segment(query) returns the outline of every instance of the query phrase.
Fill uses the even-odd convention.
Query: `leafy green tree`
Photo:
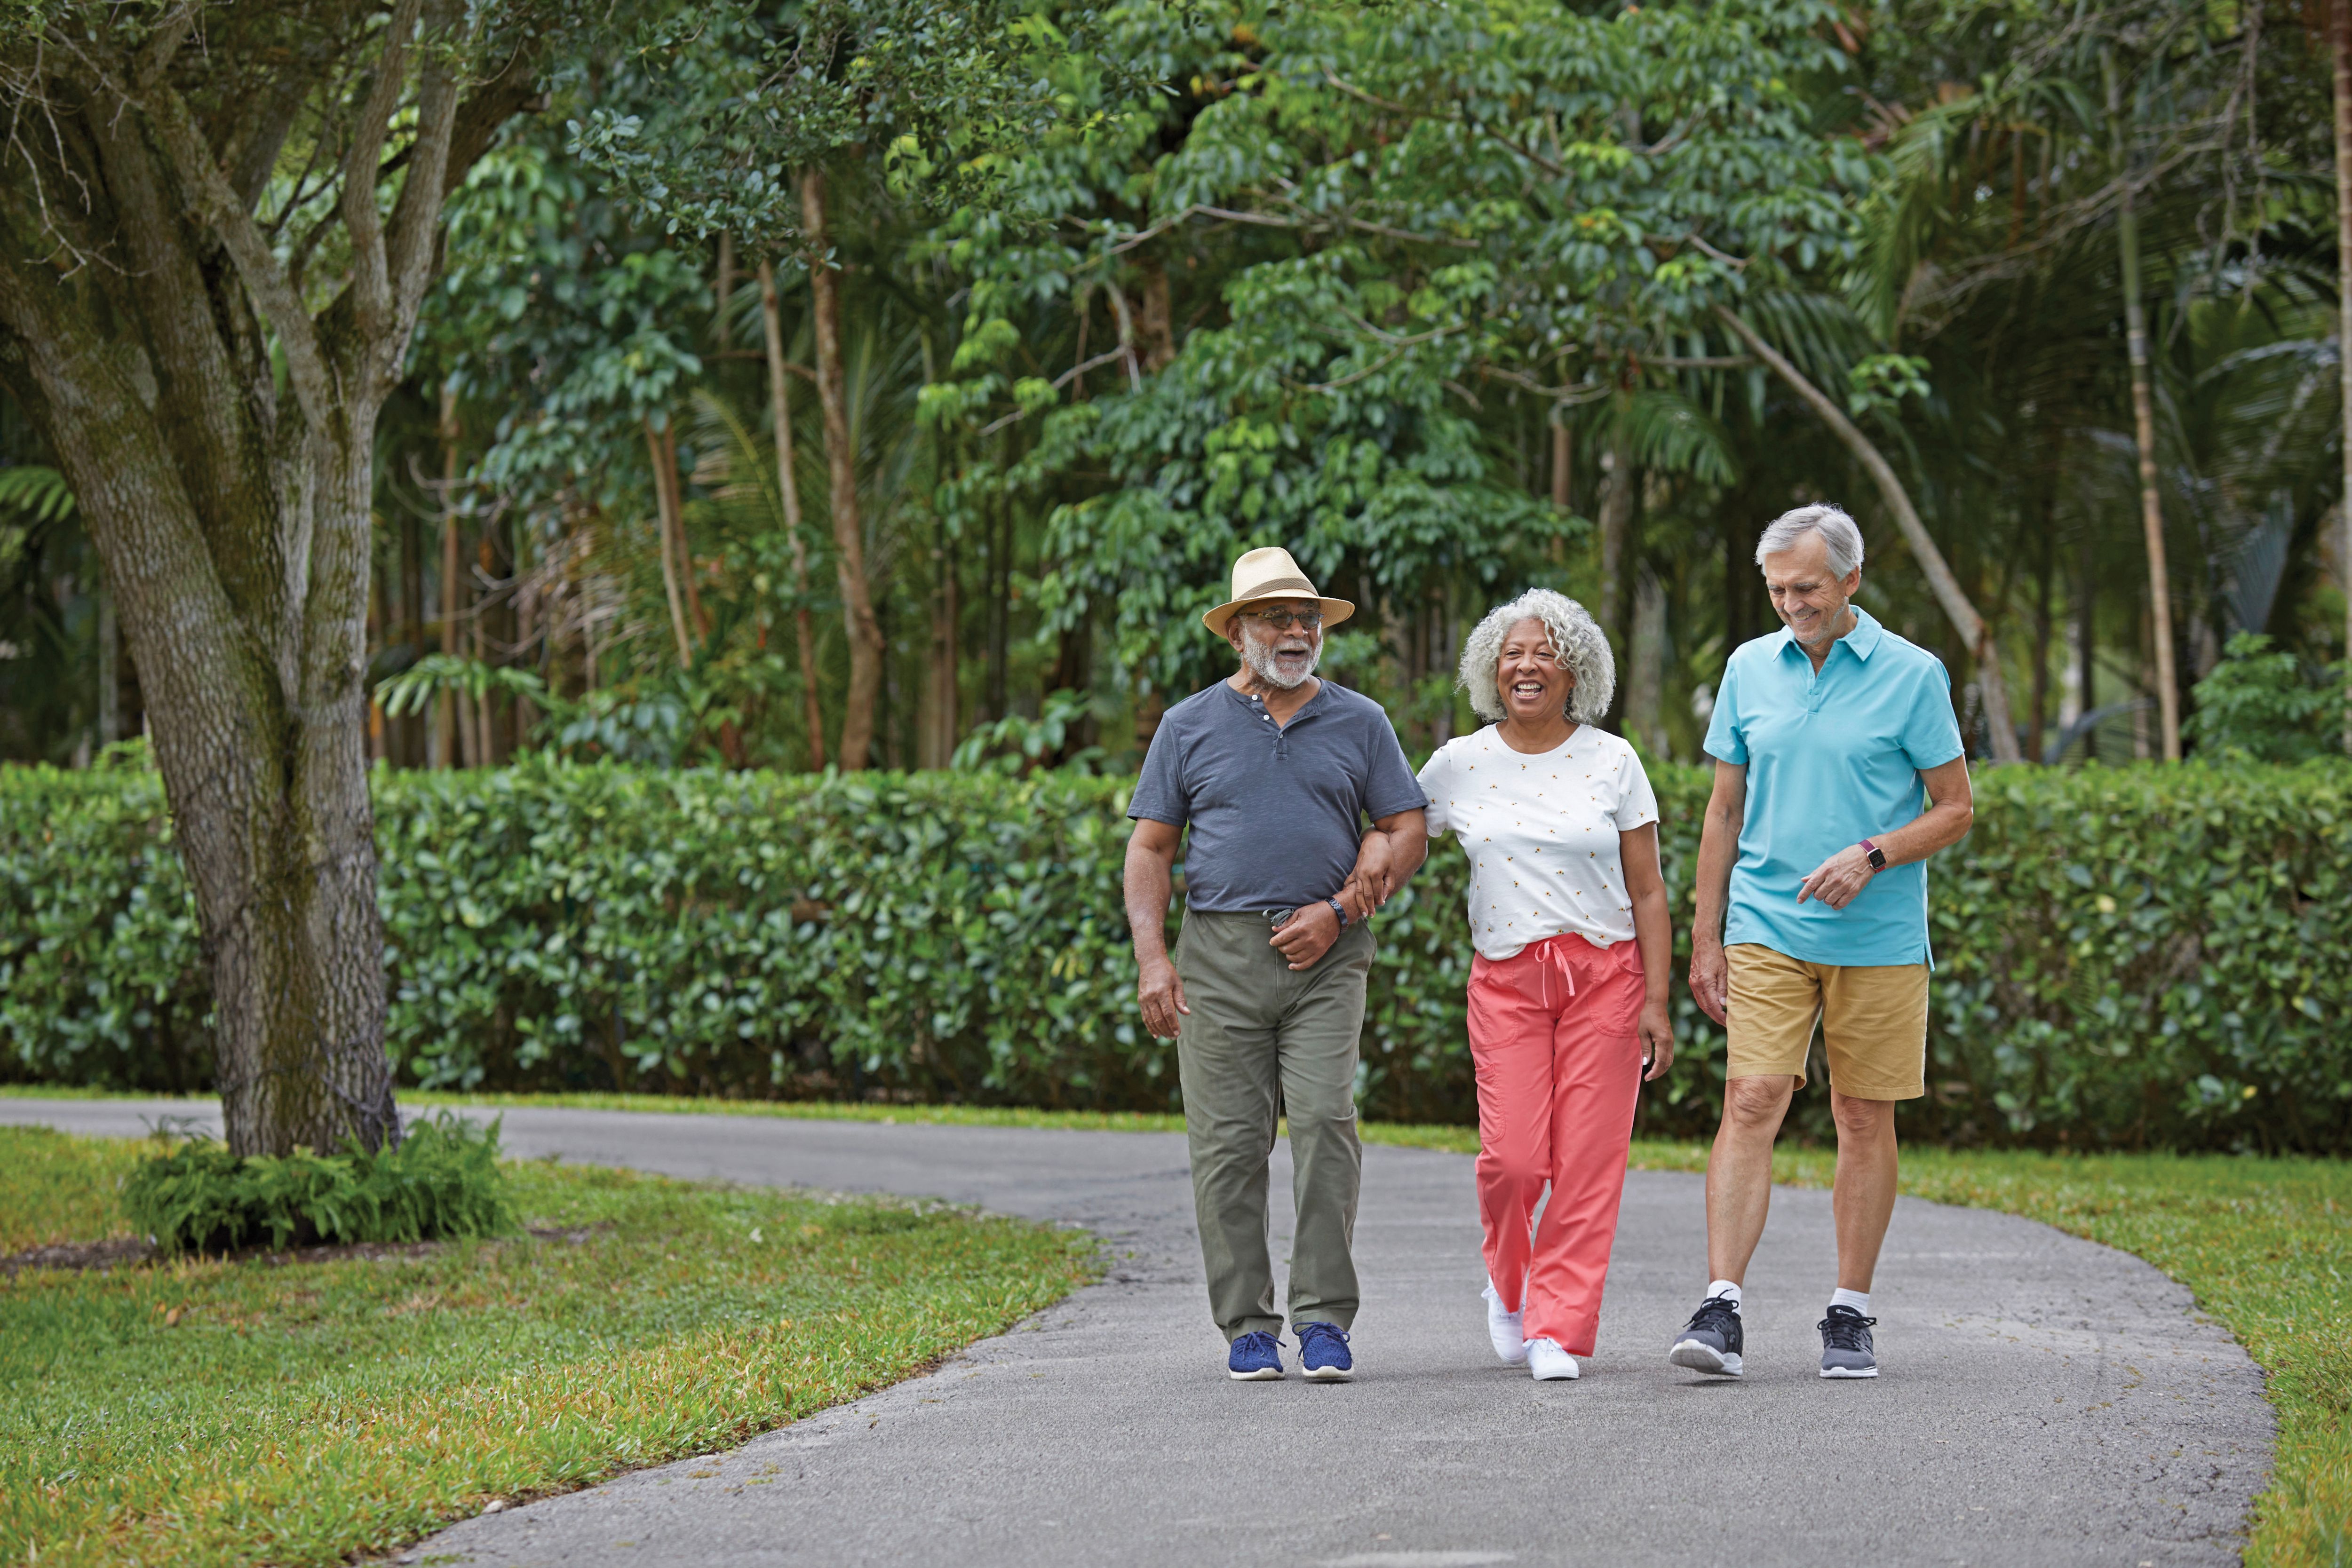
[[[154,744],[204,925],[229,1143],[240,1155],[397,1139],[397,1118],[383,1043],[385,1003],[372,810],[365,784],[365,630],[376,418],[398,382],[436,256],[444,196],[531,97],[550,19],[521,6],[466,7],[440,0],[350,5],[182,3],[139,7],[64,0],[13,14],[0,42],[0,107],[14,128],[0,157],[0,377],[55,457],[100,553],[142,681]]]
[[[1064,621],[1115,605],[1123,661],[1162,691],[1199,681],[1201,653],[1165,632],[1217,594],[1216,575],[1237,547],[1278,540],[1359,598],[1405,610],[1453,572],[1488,587],[1548,559],[1573,524],[1519,483],[1497,483],[1486,400],[1528,396],[1562,420],[1604,406],[1623,457],[1603,503],[1604,561],[1633,510],[1634,461],[1723,479],[1720,430],[1678,381],[1683,371],[1733,363],[1715,308],[1854,249],[1853,198],[1869,181],[1870,162],[1850,144],[1815,135],[1795,80],[1838,63],[1815,33],[1830,11],[1806,3],[1646,8],[1588,16],[1550,5],[1493,0],[1450,7],[1124,7],[1112,15],[1113,54],[1190,89],[1181,99],[1133,104],[1083,78],[1065,89],[1100,117],[1056,135],[1008,173],[1019,220],[974,214],[950,230],[957,261],[977,273],[955,383],[934,389],[932,412],[986,433],[1050,410],[1039,447],[1005,482],[1107,465],[1109,485],[1054,514],[1045,604]],[[1099,298],[1116,321],[1114,345],[1060,371],[1022,368],[1041,302],[1066,302],[1082,319]],[[1222,261],[1202,326],[1173,342],[1167,282]],[[1131,395],[1088,396],[1085,376],[1108,360]]]
[[[853,435],[835,237],[839,183],[878,195],[938,199],[979,196],[995,184],[997,164],[1063,118],[1063,106],[1040,83],[1037,57],[1072,46],[1054,23],[1013,0],[941,6],[926,0],[814,0],[776,7],[736,1],[681,10],[648,28],[630,61],[629,91],[612,96],[573,124],[575,150],[668,231],[701,239],[726,234],[751,253],[807,269],[835,563],[851,653],[839,760],[845,770],[867,766],[887,652],[865,558],[858,454]]]

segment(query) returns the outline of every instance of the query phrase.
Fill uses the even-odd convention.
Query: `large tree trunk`
[[[2023,761],[1996,644],[1990,624],[1978,613],[1916,511],[1904,486],[1882,454],[1837,405],[1733,310],[1718,307],[1717,313],[1749,349],[1807,403],[1871,475],[1939,604],[1976,659],[1979,683],[1995,761],[2004,763]]]
[[[856,456],[848,418],[837,278],[832,264],[827,210],[828,188],[824,173],[812,170],[800,176],[799,191],[809,252],[814,325],[836,569],[846,623],[851,664],[840,745],[840,766],[847,772],[867,768],[881,685],[884,640],[873,606],[864,563],[862,522],[856,480]]]
[[[2164,522],[2158,473],[2151,379],[2144,309],[2138,231],[2117,74],[2111,52],[2102,57],[2119,187],[2118,243],[2131,379],[2141,517],[2150,585],[2151,631],[2163,760],[2176,763],[2181,757],[2178,685]]]
[[[824,768],[826,754],[813,618],[808,602],[809,585],[794,444],[790,414],[787,368],[782,332],[781,308],[772,262],[764,258],[758,267],[778,486],[786,531],[793,594],[796,650],[802,678],[809,765],[814,772]]]
[[[285,26],[316,45],[315,24],[259,12],[221,12],[195,51],[194,6],[115,32],[111,13],[76,6],[53,37],[26,28],[0,41],[0,107],[42,118],[43,138],[17,138],[0,158],[0,374],[55,453],[101,556],[137,667],[179,849],[193,887],[215,1006],[217,1065],[230,1148],[244,1155],[396,1141],[399,1127],[383,1041],[386,1001],[366,752],[365,635],[375,421],[401,371],[431,267],[446,183],[530,97],[530,61],[520,58],[461,107],[457,75],[466,24],[447,0],[396,0],[386,27],[365,34],[367,60],[321,60],[270,29]],[[276,153],[317,92],[337,122],[316,132],[343,151],[344,279],[317,319],[252,214]],[[409,138],[403,183],[387,216],[379,200],[385,146],[396,115]],[[88,262],[62,272],[45,258],[68,255]],[[281,89],[252,94],[273,71]]]

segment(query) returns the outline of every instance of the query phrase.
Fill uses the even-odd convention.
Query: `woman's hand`
[[[1351,913],[1352,918],[1366,918],[1388,899],[1395,882],[1393,854],[1386,834],[1378,831],[1366,834],[1360,846],[1359,855],[1348,881],[1356,891],[1357,898],[1350,903],[1360,902],[1361,915]]]
[[[1674,1038],[1666,1003],[1663,997],[1654,996],[1643,1003],[1637,1026],[1637,1034],[1643,1054],[1649,1064],[1643,1082],[1655,1081],[1665,1074],[1674,1061]]]

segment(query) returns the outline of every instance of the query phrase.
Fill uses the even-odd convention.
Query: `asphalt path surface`
[[[1106,1280],[919,1378],[761,1437],[729,1454],[665,1466],[457,1524],[403,1560],[485,1565],[809,1564],[1323,1564],[1358,1568],[1475,1568],[1482,1564],[1990,1565],[2152,1568],[2237,1562],[2247,1504],[2266,1477],[2274,1426],[2257,1367],[2179,1287],[2138,1260],[2013,1217],[1902,1199],[1873,1292],[1882,1376],[1874,1381],[1821,1381],[1815,1325],[1834,1279],[1829,1194],[1780,1188],[1747,1291],[1747,1378],[1706,1379],[1668,1365],[1664,1351],[1705,1287],[1703,1186],[1696,1175],[1631,1174],[1596,1354],[1580,1382],[1541,1385],[1496,1361],[1486,1343],[1470,1159],[1386,1146],[1367,1148],[1358,1249],[1366,1303],[1353,1336],[1360,1375],[1351,1385],[1231,1383],[1206,1309],[1181,1138],[1173,1135],[513,1109],[503,1123],[510,1152],[751,1184],[936,1197],[1096,1230],[1114,1262]],[[0,1100],[0,1120],[128,1134],[185,1104]]]

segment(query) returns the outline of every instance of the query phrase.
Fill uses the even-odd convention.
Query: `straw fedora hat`
[[[1270,600],[1314,598],[1319,602],[1327,629],[1351,617],[1355,607],[1350,601],[1321,596],[1285,549],[1271,547],[1252,549],[1240,556],[1232,569],[1231,599],[1202,614],[1203,625],[1223,638],[1234,613],[1245,605]]]

